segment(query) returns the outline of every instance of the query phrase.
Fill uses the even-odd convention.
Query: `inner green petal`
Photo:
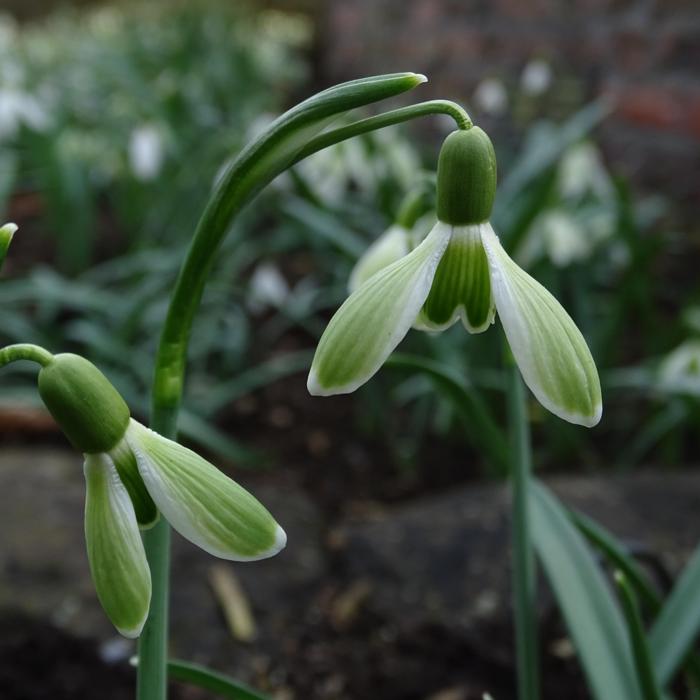
[[[478,226],[455,227],[447,249],[437,269],[429,295],[424,305],[420,321],[429,328],[444,329],[453,324],[460,315],[467,330],[473,333],[485,331],[493,320],[493,299],[487,258],[482,244]]]

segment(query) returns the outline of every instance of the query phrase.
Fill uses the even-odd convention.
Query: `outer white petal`
[[[139,473],[158,508],[174,528],[184,537],[214,556],[234,561],[255,561],[276,555],[286,544],[286,535],[267,510],[247,491],[193,451],[163,437],[132,420],[127,432],[127,439],[136,457]]]
[[[489,224],[482,226],[482,239],[489,261],[492,286],[496,307],[513,354],[526,383],[541,404],[558,416],[572,423],[592,427],[598,423],[602,414],[602,401],[597,369],[583,336],[567,313],[551,293],[510,259]]]
[[[93,580],[101,603],[107,615],[121,634],[130,638],[138,637],[147,617],[151,595],[151,582],[150,573],[133,506],[127,491],[120,480],[115,466],[110,458],[103,454],[86,455],[84,467],[87,488],[85,511],[85,533],[88,557]]]
[[[366,281],[379,271],[396,261],[402,258],[409,253],[408,231],[402,226],[395,224],[390,227],[372,244],[357,262],[350,275],[348,286],[350,293],[354,292]]]
[[[452,228],[439,221],[422,243],[409,254],[374,275],[349,297],[332,318],[318,345],[307,382],[308,391],[314,395],[330,395],[352,392],[371,378],[410,329],[428,295],[437,266],[449,241]]]

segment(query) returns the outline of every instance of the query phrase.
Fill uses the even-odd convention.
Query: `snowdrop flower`
[[[534,96],[544,93],[550,86],[552,82],[552,70],[550,64],[546,61],[542,59],[533,59],[527,63],[521,75],[521,87],[525,93]]]
[[[39,101],[30,94],[17,89],[9,88],[0,88],[0,140],[12,138],[23,124],[35,131],[44,131],[50,124],[49,116]]]
[[[477,105],[484,113],[496,116],[504,114],[508,107],[508,96],[505,87],[501,81],[495,78],[487,78],[480,82],[477,86],[473,96],[474,101]]]
[[[374,241],[358,261],[351,272],[348,284],[349,293],[354,292],[366,281],[378,272],[394,262],[399,260],[408,254],[410,250],[410,245],[409,241],[410,231],[398,223],[394,223],[381,235]]]
[[[127,637],[138,637],[148,615],[151,593],[151,577],[139,530],[153,525],[161,513],[180,534],[214,556],[237,561],[251,561],[273,556],[286,545],[286,535],[269,513],[254,497],[194,452],[153,432],[131,418],[126,404],[108,380],[92,363],[77,355],[61,354],[52,357],[39,373],[38,386],[43,401],[69,440],[85,456],[84,471],[86,481],[85,534],[90,569],[99,599],[106,613],[119,632]]]
[[[488,221],[495,195],[496,165],[494,150],[486,133],[476,127],[450,134],[443,145],[438,163],[437,188],[437,222],[430,233],[413,251],[368,278],[335,313],[319,342],[308,378],[308,389],[312,395],[349,394],[371,378],[413,326],[429,330],[444,330],[459,320],[470,333],[483,332],[492,324],[497,311],[515,359],[528,386],[543,406],[569,422],[591,427],[599,422],[602,411],[600,386],[596,367],[581,333],[556,299],[508,256]]]
[[[131,132],[128,149],[130,167],[135,177],[143,182],[154,180],[160,173],[165,156],[163,139],[158,129],[151,125],[146,124],[136,128]]]
[[[659,368],[659,379],[661,388],[669,392],[694,396],[700,396],[700,340],[691,339],[685,341],[665,357]]]
[[[251,312],[258,315],[270,308],[281,308],[290,297],[290,286],[276,265],[269,263],[264,263],[257,266],[250,279],[247,306]]]

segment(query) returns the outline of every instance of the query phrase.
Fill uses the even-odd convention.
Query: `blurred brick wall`
[[[324,82],[374,73],[408,70],[429,74],[430,84],[421,88],[421,98],[439,96],[463,101],[482,123],[489,121],[489,115],[480,113],[473,97],[479,81],[495,76],[510,91],[518,87],[524,66],[534,58],[544,59],[553,69],[553,81],[548,95],[542,97],[542,114],[564,114],[599,94],[614,97],[618,108],[601,132],[607,151],[614,164],[647,185],[668,192],[692,207],[697,207],[700,190],[700,2],[692,0],[327,0],[319,32]]]

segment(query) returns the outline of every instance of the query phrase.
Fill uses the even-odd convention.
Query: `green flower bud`
[[[488,220],[491,212],[495,195],[497,174],[495,153],[488,135],[478,127],[473,127],[467,130],[454,131],[445,139],[439,157],[437,179],[437,215],[439,220],[447,224],[456,225],[478,224]]]
[[[124,436],[129,423],[130,415],[128,407],[118,392],[100,370],[87,360],[77,355],[65,353],[54,356],[52,361],[41,369],[38,378],[39,393],[47,408],[71,443],[81,452],[91,454],[110,451]]]
[[[8,223],[0,227],[0,268],[2,266],[14,234],[18,227],[12,223]]]

